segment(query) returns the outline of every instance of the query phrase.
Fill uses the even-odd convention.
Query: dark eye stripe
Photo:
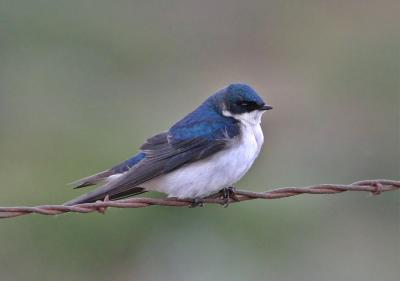
[[[258,109],[260,107],[257,103],[253,102],[242,102],[241,101],[240,106],[243,108],[247,111],[252,111]]]

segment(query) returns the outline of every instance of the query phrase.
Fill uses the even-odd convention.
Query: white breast
[[[255,112],[258,114],[250,115],[253,113],[246,113],[246,116],[234,116],[240,121],[241,132],[239,136],[233,140],[230,147],[211,156],[206,159],[189,164],[172,172],[149,181],[141,185],[146,189],[166,193],[169,197],[188,198],[201,198],[217,192],[223,188],[231,186],[242,178],[250,168],[260,152],[264,139],[262,131],[260,126],[261,112]]]

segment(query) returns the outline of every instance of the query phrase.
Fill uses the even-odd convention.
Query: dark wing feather
[[[96,174],[80,179],[69,184],[73,186],[73,188],[80,188],[88,186],[94,185],[102,181],[113,174],[114,173],[110,170],[106,170]]]
[[[65,204],[72,205],[82,203],[92,202],[103,199],[107,194],[110,199],[117,199],[142,193],[143,189],[137,186],[147,181],[163,174],[174,170],[179,167],[188,163],[203,159],[224,148],[227,144],[227,140],[222,140],[213,142],[203,139],[197,139],[188,142],[184,145],[181,146],[181,149],[177,150],[172,146],[167,144],[164,146],[169,146],[169,150],[165,147],[159,150],[161,153],[157,155],[156,151],[151,150],[151,153],[147,154],[148,156],[124,176],[115,181],[107,183],[101,187]]]
[[[139,153],[127,160],[109,169],[96,174],[84,178],[71,183],[71,185],[75,188],[79,188],[94,185],[99,183],[104,180],[110,176],[123,173],[127,171],[134,166],[140,162],[145,157],[145,153]]]
[[[141,148],[146,157],[120,178],[114,181],[107,183],[99,188],[89,193],[67,203],[69,205],[90,202],[103,199],[107,195],[112,199],[116,199],[136,194],[144,190],[137,187],[143,183],[161,175],[172,171],[186,164],[204,159],[217,152],[222,150],[228,146],[232,138],[236,137],[240,132],[238,124],[230,119],[223,122],[214,119],[212,123],[210,120],[202,120],[194,123],[184,124],[179,123],[172,127],[168,133],[159,134],[147,140]]]

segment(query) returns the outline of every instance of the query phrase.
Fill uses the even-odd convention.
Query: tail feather
[[[114,173],[110,170],[105,170],[107,171],[103,171],[94,175],[89,176],[71,183],[69,184],[72,185],[74,189],[80,188],[88,186],[95,185],[104,180],[108,177],[112,175]]]
[[[109,190],[104,186],[106,188],[100,187],[100,188],[76,198],[64,203],[64,205],[69,206],[86,203],[91,203],[95,202],[99,200],[103,200],[107,197]],[[132,189],[119,193],[110,196],[109,199],[113,200],[120,199],[140,194],[146,192],[145,188],[137,187],[132,188]]]

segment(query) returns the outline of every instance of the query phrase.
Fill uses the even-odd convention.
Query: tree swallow
[[[65,204],[70,205],[93,202],[107,198],[114,200],[128,197],[148,191],[155,191],[165,193],[170,197],[175,197],[181,199],[200,199],[230,187],[242,178],[250,168],[260,152],[264,139],[260,124],[262,114],[267,110],[273,109],[249,86],[244,84],[232,84],[211,96],[196,109],[174,125],[167,131],[156,135],[148,139],[140,148],[140,152],[124,162],[100,173],[87,177],[73,183],[78,188],[103,183],[100,187]]]

